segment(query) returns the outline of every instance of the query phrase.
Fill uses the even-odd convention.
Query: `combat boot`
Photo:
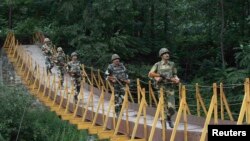
[[[51,75],[52,73],[52,71],[50,67],[49,72]]]
[[[120,108],[119,107],[115,107],[115,112],[117,119],[119,117],[120,113]]]
[[[76,105],[78,100],[78,95],[74,95],[74,98]]]
[[[63,83],[65,82],[61,81],[60,83],[61,87],[62,90],[64,88],[64,84]]]
[[[167,116],[167,123],[169,124],[170,128],[174,128],[174,125],[172,121],[170,116]]]
[[[46,70],[48,76],[50,73],[50,72],[48,68]]]

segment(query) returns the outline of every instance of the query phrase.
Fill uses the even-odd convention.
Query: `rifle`
[[[115,76],[111,75],[113,76],[108,76],[114,78],[117,83],[121,86],[125,86],[121,83],[126,81],[123,81],[125,80],[119,79]]]
[[[173,76],[167,73],[162,73],[164,74],[160,74],[160,76],[163,80],[164,81],[168,83],[179,83],[179,78],[177,76],[173,77]],[[170,78],[170,76],[171,76],[171,77]],[[173,81],[173,79],[174,79],[174,80]]]

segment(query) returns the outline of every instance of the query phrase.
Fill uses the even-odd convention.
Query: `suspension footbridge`
[[[222,85],[222,83],[218,84],[214,83],[210,86],[202,86],[198,84],[192,85],[179,85],[179,94],[177,98],[179,102],[177,105],[177,112],[174,118],[174,127],[173,129],[163,123],[164,115],[164,103],[162,89],[160,92],[160,99],[155,98],[156,92],[153,88],[150,81],[145,83],[139,79],[133,81],[135,88],[127,85],[124,90],[125,96],[120,115],[117,118],[114,111],[114,88],[106,81],[102,77],[100,70],[82,65],[84,77],[81,83],[81,89],[77,103],[73,100],[74,90],[69,76],[65,75],[65,81],[64,86],[60,86],[60,77],[56,74],[57,70],[53,68],[51,76],[46,74],[44,58],[39,45],[21,45],[15,37],[13,33],[8,33],[3,47],[16,72],[20,77],[23,83],[28,89],[31,94],[57,114],[63,120],[67,120],[72,124],[76,125],[79,130],[87,130],[91,134],[96,134],[99,139],[109,139],[113,141],[118,140],[158,141],[164,140],[171,141],[203,141],[207,140],[207,128],[209,124],[235,124],[250,123],[250,92],[249,77],[241,84]],[[238,95],[242,95],[243,98],[237,101],[229,102],[226,93],[226,88],[234,88],[238,86],[241,91]],[[34,41],[42,42],[43,35],[37,33],[34,37]],[[239,110],[231,112],[231,107],[239,103]],[[207,98],[211,102],[207,105],[204,101]],[[192,106],[197,108],[195,112],[190,110]],[[205,97],[202,93],[206,93]]]

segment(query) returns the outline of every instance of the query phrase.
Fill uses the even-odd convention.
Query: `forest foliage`
[[[54,112],[52,112],[47,108],[41,105],[41,103],[28,94],[24,86],[18,85],[14,86],[2,84],[0,86],[0,99],[1,97],[0,106],[1,107],[0,114],[0,141],[51,141],[86,141],[89,137],[86,130],[81,131],[77,130],[76,126],[71,125],[66,121],[61,120]]]

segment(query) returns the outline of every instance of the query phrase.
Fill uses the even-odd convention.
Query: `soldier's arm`
[[[52,57],[54,54],[51,48],[49,48],[49,51]]]
[[[157,64],[157,63],[153,65],[155,66],[153,66],[148,74],[148,77],[154,78],[155,77],[160,77],[160,75],[161,74],[157,73]]]
[[[128,74],[127,70],[125,66],[123,66],[125,74],[125,80],[123,80],[126,84],[130,84],[130,79],[128,78]]]
[[[56,54],[51,56],[53,57],[52,58],[53,62],[55,62],[57,65],[58,61],[58,55]]]
[[[81,73],[83,70],[81,63],[79,61],[80,69]]]
[[[68,73],[72,78],[75,74],[72,69],[72,67],[70,63],[70,61],[67,65],[66,69]]]
[[[180,80],[177,75],[177,69],[174,63],[173,64],[173,69],[172,67],[173,76],[170,80],[174,83],[176,83],[176,84],[180,82]]]
[[[112,74],[112,70],[110,64],[105,72],[105,79],[110,81],[114,83],[116,81],[113,75]]]
[[[42,45],[41,49],[43,50],[41,51],[44,51],[46,47],[46,44]]]
[[[68,63],[64,66],[66,66],[66,71],[69,72],[71,68],[70,64]]]

